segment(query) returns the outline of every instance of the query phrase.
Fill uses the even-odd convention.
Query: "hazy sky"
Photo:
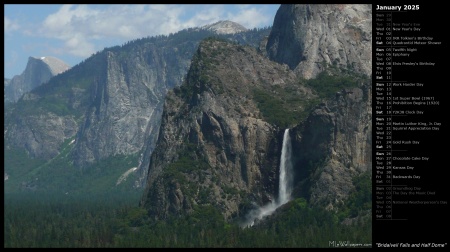
[[[54,56],[73,66],[94,53],[108,47],[120,45],[129,40],[150,36],[174,33],[185,28],[201,26],[223,20],[230,20],[239,23],[247,28],[271,26],[275,15],[280,5],[265,5],[261,4],[249,5],[189,4],[185,5],[177,4],[163,5],[159,4],[139,5],[135,4],[129,5],[118,4],[104,5],[18,4],[4,4],[4,52],[5,77],[10,78],[23,72],[25,68],[29,57]]]

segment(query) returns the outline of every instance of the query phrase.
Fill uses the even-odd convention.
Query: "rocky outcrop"
[[[59,116],[52,113],[45,113],[47,114],[32,115],[25,117],[15,117],[14,127],[5,127],[5,142],[10,143],[14,143],[18,146],[23,146],[28,153],[30,157],[34,158],[38,157],[44,159],[51,159],[59,154],[61,146],[65,140],[73,137],[78,129],[78,126],[73,116]]]
[[[147,207],[155,218],[165,218],[172,214],[184,214],[193,209],[195,205],[212,204],[220,209],[227,219],[245,214],[245,204],[252,202],[262,205],[277,196],[279,155],[281,146],[282,132],[275,126],[264,121],[253,97],[254,88],[264,88],[270,90],[273,85],[289,86],[296,81],[296,76],[286,67],[270,61],[253,48],[234,45],[226,42],[214,40],[207,40],[202,42],[194,58],[185,84],[167,95],[165,103],[160,132],[156,148],[151,157],[147,187],[141,204]],[[305,89],[301,89],[302,94],[307,97],[309,92]]]
[[[345,200],[349,193],[354,188],[352,178],[372,169],[372,118],[371,81],[366,81],[360,88],[345,89],[337,93],[334,98],[316,107],[305,122],[293,130],[295,136],[293,153],[297,161],[295,167],[298,176],[297,180],[306,182],[299,191],[300,195],[310,198],[310,202],[332,208]]]
[[[29,57],[27,65],[25,70],[21,75],[15,76],[7,82],[5,80],[4,93],[4,102],[17,102],[18,99],[22,97],[23,94],[32,90],[42,84],[46,82],[51,78],[56,75],[61,73],[69,69],[68,65],[62,61],[54,57],[43,57],[37,58],[33,57]]]
[[[270,59],[286,64],[301,76],[307,79],[313,78],[328,66],[334,66],[370,76],[372,67],[372,7],[368,4],[297,4],[293,5],[281,5],[275,17],[273,27],[266,47]]]
[[[204,29],[212,31],[218,34],[231,34],[248,31],[247,30],[247,28],[235,22],[234,22],[227,20],[223,20],[225,21],[220,21],[212,24],[201,27],[201,29]]]

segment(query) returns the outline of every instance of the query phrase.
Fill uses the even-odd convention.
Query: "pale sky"
[[[140,5],[134,4],[126,5],[122,4],[88,5],[38,4],[4,4],[4,62],[5,68],[4,77],[9,78],[22,73],[25,69],[29,57],[54,56],[73,66],[77,64],[94,53],[102,50],[106,47],[121,45],[130,40],[149,36],[162,35],[167,35],[189,27],[197,27],[223,20],[229,20],[239,23],[247,28],[272,26],[275,15],[280,5],[249,4],[243,5],[221,4],[171,4],[167,5],[157,4]]]

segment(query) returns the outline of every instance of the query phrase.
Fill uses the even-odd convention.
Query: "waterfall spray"
[[[246,227],[253,226],[255,220],[259,220],[266,216],[271,214],[280,206],[286,203],[290,200],[292,190],[293,178],[291,158],[292,146],[288,128],[284,132],[280,162],[279,190],[278,198],[275,202],[271,202],[250,212],[247,217],[247,219],[243,226]]]

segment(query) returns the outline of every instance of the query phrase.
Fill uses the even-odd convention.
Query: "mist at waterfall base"
[[[291,157],[292,152],[292,148],[291,141],[289,133],[289,129],[286,129],[284,133],[283,140],[280,162],[279,192],[278,199],[256,209],[250,211],[247,215],[244,222],[240,225],[243,227],[250,227],[254,225],[255,221],[261,220],[266,216],[271,215],[277,208],[286,203],[290,200],[292,189],[293,179]]]

